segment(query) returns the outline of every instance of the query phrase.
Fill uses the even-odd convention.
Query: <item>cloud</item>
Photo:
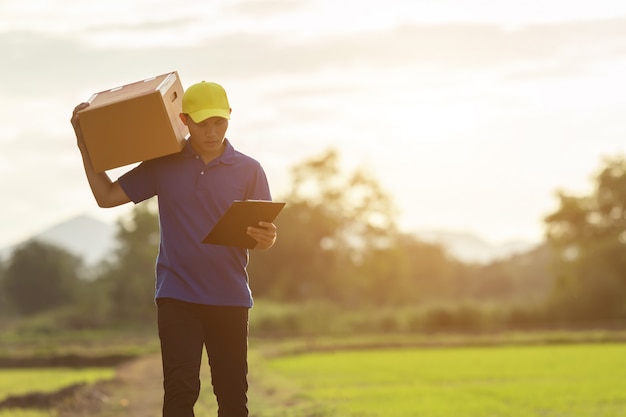
[[[242,15],[254,18],[256,19],[264,17],[287,13],[304,9],[306,6],[314,4],[311,0],[308,0],[295,2],[291,0],[250,0],[232,4],[224,7],[224,11],[237,15]]]
[[[94,51],[77,41],[61,36],[46,36],[39,33],[18,31],[0,34],[0,55],[6,58],[3,63],[3,69],[6,79],[12,81],[0,83],[0,93],[5,96],[12,95],[21,97],[53,95],[68,91],[68,87],[88,80],[95,73],[106,73],[108,72],[93,60]],[[115,64],[111,61],[111,67],[118,67],[121,60],[131,58],[131,51],[119,51]]]
[[[200,18],[196,17],[182,17],[180,18],[142,21],[136,22],[123,22],[109,23],[89,26],[85,29],[85,33],[102,33],[114,31],[143,32],[150,32],[173,29],[177,30],[186,26],[200,22]]]
[[[160,71],[164,72],[181,67],[201,69],[218,77],[259,77],[281,74],[304,74],[329,69],[349,71],[354,68],[363,67],[382,71],[399,67],[431,67],[452,72],[465,70],[490,69],[508,66],[520,76],[553,76],[555,71],[578,72],[597,61],[626,55],[626,18],[530,26],[511,31],[495,25],[481,24],[409,25],[386,31],[372,31],[355,34],[339,34],[299,40],[290,39],[281,34],[246,33],[214,34],[207,33],[201,44],[158,45],[140,48],[120,47],[93,47],[79,37],[66,35],[45,35],[40,33],[20,31],[0,33],[0,53],[4,58],[4,73],[13,82],[0,84],[0,93],[27,95],[57,94],[67,89],[69,85],[92,84],[96,74],[105,89],[108,81],[121,80],[133,81]],[[132,25],[100,26],[89,29],[83,35],[87,38],[92,34],[123,29],[131,36],[141,36],[147,28],[151,34],[160,30],[176,31],[198,23],[191,19],[180,18],[169,21],[147,22]],[[540,66],[527,65],[533,62],[543,62]]]
[[[2,173],[6,178],[0,184],[0,194],[10,197],[3,203],[2,214],[7,223],[2,226],[8,235],[20,235],[22,229],[37,227],[70,207],[78,207],[74,201],[67,198],[77,190],[88,195],[88,187],[84,178],[79,153],[75,145],[75,139],[47,134],[39,130],[27,129],[13,140],[2,142],[6,151],[0,155],[0,164],[3,168]],[[24,220],[31,218],[30,222]]]
[[[597,58],[614,55],[623,56],[626,45],[626,18],[608,20],[529,26],[510,31],[496,25],[480,24],[408,25],[383,33],[368,33],[364,35],[340,37],[326,39],[325,44],[333,47],[324,49],[331,53],[334,59],[357,60],[364,64],[371,64],[390,67],[411,63],[431,65],[448,70],[484,68],[507,65],[523,62],[556,59],[567,59],[581,63],[590,57]]]
[[[4,219],[24,213],[34,216],[41,208],[59,202],[59,211],[68,209],[68,200],[74,209],[93,206],[69,123],[71,107],[91,93],[177,69],[185,82],[207,76],[224,81],[236,105],[232,130],[234,141],[244,150],[267,162],[273,185],[285,179],[287,159],[300,159],[336,143],[350,156],[371,154],[372,166],[391,187],[397,181],[392,172],[422,169],[426,178],[450,160],[445,154],[452,150],[471,159],[457,164],[481,170],[491,162],[477,163],[475,144],[494,144],[498,154],[508,155],[512,140],[521,171],[536,150],[548,160],[561,149],[523,147],[534,139],[553,141],[573,119],[577,124],[562,137],[611,149],[623,132],[615,127],[623,106],[623,89],[604,86],[613,79],[619,83],[623,68],[618,65],[626,54],[626,18],[528,26],[511,30],[492,24],[451,24],[429,25],[405,24],[392,29],[293,37],[281,26],[272,31],[214,31],[203,19],[179,14],[168,20],[160,15],[151,20],[113,24],[86,24],[81,32],[48,34],[18,30],[0,33],[4,81],[0,86],[0,140],[6,152],[0,156],[2,174],[17,181],[5,182],[2,194],[11,196],[11,212]],[[174,33],[180,36],[195,32],[194,42],[160,43],[159,39]],[[255,1],[228,11],[245,17],[254,15]],[[386,104],[371,118],[373,99]],[[605,119],[589,117],[591,107],[597,107]],[[394,161],[389,167],[376,168],[387,156]],[[589,158],[590,152],[580,147],[575,157]],[[128,41],[104,44],[109,36]],[[511,126],[527,126],[533,130],[513,129],[517,136],[511,134]],[[138,49],[140,36],[152,42]],[[554,186],[542,176],[539,181],[548,188]],[[419,195],[402,188],[398,195]],[[398,157],[397,146],[408,152]],[[610,72],[608,82],[602,71]],[[102,42],[94,45],[94,35]],[[462,185],[470,193],[471,184]]]

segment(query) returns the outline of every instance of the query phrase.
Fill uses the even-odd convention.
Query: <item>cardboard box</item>
[[[183,89],[177,72],[172,72],[94,94],[89,100],[90,106],[80,112],[80,125],[85,138],[86,146],[96,171],[100,172],[178,152],[182,149],[189,130],[178,117],[182,110]]]

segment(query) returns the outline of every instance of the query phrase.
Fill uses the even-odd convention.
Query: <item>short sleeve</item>
[[[267,178],[265,173],[261,165],[258,162],[255,164],[256,168],[252,177],[252,181],[251,186],[247,194],[246,199],[255,200],[272,200],[271,195]]]
[[[122,188],[134,204],[148,199],[156,195],[157,191],[156,182],[157,184],[155,165],[146,160],[130,171],[121,176],[118,181]]]

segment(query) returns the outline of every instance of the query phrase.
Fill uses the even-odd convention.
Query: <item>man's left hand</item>
[[[259,222],[259,227],[248,227],[247,234],[257,241],[257,244],[254,249],[259,250],[266,250],[272,247],[276,240],[277,234],[277,230],[276,226],[272,223],[268,222]]]

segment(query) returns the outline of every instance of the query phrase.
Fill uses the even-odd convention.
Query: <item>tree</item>
[[[2,291],[5,295],[8,303],[20,314],[28,315],[52,309],[64,305],[71,304],[75,300],[81,285],[79,274],[82,264],[82,260],[64,249],[35,240],[31,240],[16,250],[9,260],[4,275]]]
[[[6,291],[4,290],[5,268],[5,263],[3,259],[0,259],[0,315],[9,312],[8,301],[6,294]]]
[[[503,259],[497,259],[487,264],[472,266],[469,280],[469,286],[466,290],[467,294],[473,298],[479,300],[529,304],[529,303],[540,304],[544,303],[553,286],[553,275],[551,269],[553,261],[553,251],[544,243],[526,252],[515,254]]]
[[[343,174],[340,169],[338,152],[331,149],[319,157],[311,159],[292,168],[292,187],[286,199],[296,207],[306,206],[310,209],[302,212],[301,216],[316,216],[319,225],[325,229],[318,243],[323,247],[344,250],[354,256],[370,248],[388,244],[390,237],[396,233],[395,219],[397,212],[391,200],[375,179],[358,169],[350,174]]]
[[[605,158],[604,166],[594,178],[595,188],[591,195],[578,197],[559,192],[560,208],[545,218],[548,240],[558,253],[558,276],[553,297],[554,306],[567,317],[581,319],[608,319],[626,316],[626,161],[623,157]]]
[[[309,159],[293,167],[291,188],[284,199],[288,203],[276,221],[279,237],[274,248],[267,252],[252,254],[250,268],[255,295],[272,297],[281,300],[296,300],[308,298],[338,299],[347,292],[356,277],[355,269],[364,259],[368,251],[388,245],[396,229],[394,219],[395,210],[390,199],[374,180],[359,170],[347,175],[340,171],[338,152],[330,150],[320,156]]]
[[[111,316],[116,319],[124,321],[137,321],[148,322],[154,319],[155,265],[159,241],[159,228],[156,198],[135,206],[128,217],[120,218],[117,223],[117,248],[114,254],[113,261],[104,266],[104,270],[96,285],[105,289],[110,300]]]

